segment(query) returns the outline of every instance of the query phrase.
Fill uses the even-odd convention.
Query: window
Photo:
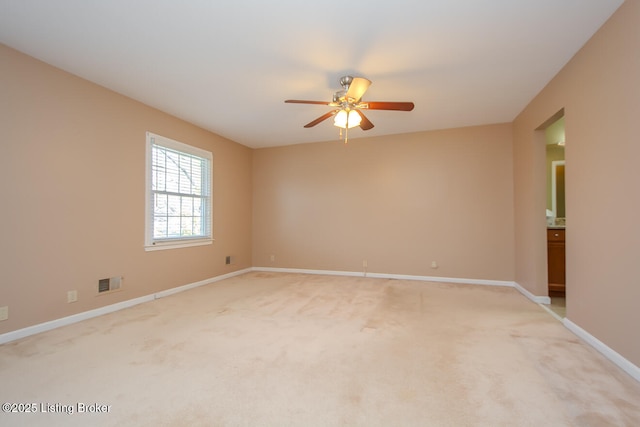
[[[208,244],[212,244],[211,207],[211,184],[212,154],[207,151],[147,132],[146,227],[145,250],[155,250]]]

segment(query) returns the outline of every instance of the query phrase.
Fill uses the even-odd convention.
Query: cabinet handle
[[[560,235],[557,233],[553,235],[556,237],[557,237]]]

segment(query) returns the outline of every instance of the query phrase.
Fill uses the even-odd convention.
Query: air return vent
[[[107,278],[103,279],[100,279],[98,285],[98,292],[101,293],[112,291],[116,290],[121,288],[123,277],[118,276],[116,277]]]

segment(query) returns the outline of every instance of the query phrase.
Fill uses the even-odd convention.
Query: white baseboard
[[[361,277],[365,277],[365,273],[361,272],[340,271],[326,270],[301,269],[289,268],[260,267],[259,267],[252,267],[251,270],[253,271],[268,272],[293,273],[305,274],[328,275],[346,276]]]
[[[158,292],[153,295],[154,299],[158,299],[191,289],[216,282],[222,280],[233,277],[250,272],[253,269],[249,268],[244,269],[236,271],[200,281],[174,288]]]
[[[547,296],[536,296],[516,282],[510,281],[490,280],[480,279],[458,278],[431,276],[424,276],[380,273],[341,271],[319,270],[285,268],[259,267],[253,267],[251,271],[278,272],[289,273],[338,275],[349,276],[379,278],[438,282],[481,285],[498,286],[513,287],[533,302],[541,304],[550,304],[550,298]]]
[[[609,347],[605,344],[567,318],[563,318],[563,322],[564,326],[580,338],[582,339],[598,351],[637,381],[640,382],[640,368]]]
[[[212,278],[148,295],[124,301],[106,306],[50,321],[6,333],[0,335],[0,345],[36,334],[96,317],[117,311],[160,298],[212,283],[249,272],[251,268],[241,270],[218,276]]]
[[[513,282],[513,286],[520,292],[532,301],[539,304],[544,304],[548,305],[552,302],[551,301],[549,296],[536,296],[516,282]]]
[[[287,268],[259,267],[253,267],[251,271],[293,273],[308,274],[333,275],[378,278],[405,280],[427,281],[438,282],[468,284],[514,287],[514,282],[507,281],[476,279],[443,277],[394,274],[346,271],[318,270]]]
[[[513,282],[508,281],[488,280],[480,279],[458,278],[431,276],[404,275],[400,274],[371,273],[367,273],[365,277],[382,278],[404,280],[410,280],[448,283],[469,284],[481,285],[498,286],[513,287]]]
[[[91,310],[31,326],[21,329],[13,331],[0,335],[0,344],[2,344],[54,329],[106,314],[114,312],[140,304],[154,300],[154,295],[147,295]]]
[[[543,308],[546,311],[553,317],[557,320],[561,322],[563,322],[563,320],[564,318],[559,315],[549,308],[548,304],[546,304],[540,303],[539,306]]]

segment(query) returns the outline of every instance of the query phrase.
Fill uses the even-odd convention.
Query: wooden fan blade
[[[319,101],[299,100],[286,100],[283,102],[288,103],[292,103],[309,104],[326,105],[330,105],[330,102]]]
[[[364,102],[357,105],[358,109],[359,108],[374,110],[387,110],[406,111],[410,111],[414,109],[414,102]]]
[[[360,111],[358,109],[354,110],[359,114],[361,118],[361,122],[359,126],[361,127],[361,129],[365,131],[370,129],[374,127],[373,123]]]
[[[352,81],[345,96],[347,100],[351,100],[351,102],[358,102],[362,97],[368,88],[371,84],[371,81],[367,79],[359,77],[355,77]]]
[[[339,110],[333,110],[316,119],[309,123],[304,126],[305,128],[309,128],[314,126],[331,117],[336,114]]]

